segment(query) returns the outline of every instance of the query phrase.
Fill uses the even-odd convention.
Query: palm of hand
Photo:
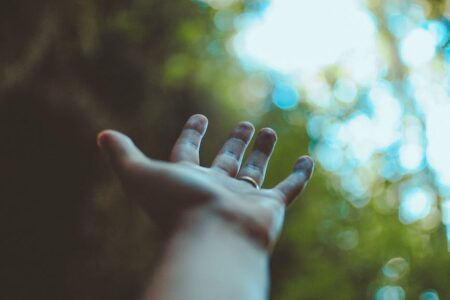
[[[124,134],[113,131],[105,131],[98,135],[99,145],[110,154],[111,161],[127,193],[137,199],[149,215],[160,224],[167,226],[176,222],[183,213],[195,207],[207,207],[230,221],[243,226],[247,232],[267,246],[273,242],[281,229],[285,208],[302,190],[311,175],[313,164],[310,158],[301,157],[297,162],[293,173],[273,189],[258,189],[248,182],[238,178],[251,178],[258,186],[262,184],[269,159],[277,137],[272,129],[263,129],[258,133],[253,150],[244,166],[241,168],[242,156],[254,132],[253,126],[248,121],[238,124],[209,168],[199,166],[199,147],[207,126],[207,119],[201,115],[194,115],[187,122],[173,149],[170,163],[148,159]]]

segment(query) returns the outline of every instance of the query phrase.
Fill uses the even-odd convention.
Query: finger
[[[294,168],[293,172],[285,179],[277,185],[274,189],[279,192],[282,196],[283,200],[286,205],[290,205],[301,192],[302,192],[312,175],[314,167],[314,163],[312,159],[308,156],[301,156],[297,161]]]
[[[186,161],[194,163],[199,165],[199,150],[201,141],[206,131],[208,123],[207,118],[203,115],[197,114],[190,117],[187,121],[180,135],[173,148],[171,155],[171,161],[177,162],[180,161]]]
[[[112,130],[104,130],[98,134],[97,139],[97,143],[100,148],[107,153],[114,168],[119,172],[128,162],[141,160],[147,157],[137,148],[129,137],[119,132]]]
[[[265,128],[260,130],[257,136],[254,144],[253,149],[246,162],[244,166],[240,171],[237,177],[247,176],[251,178],[260,186],[261,186],[264,180],[265,174],[269,160],[270,156],[272,153],[277,137],[275,131],[269,128]]]
[[[239,170],[241,163],[243,155],[247,146],[253,135],[254,131],[254,127],[251,123],[247,122],[241,122],[234,128],[229,138],[225,143],[213,162],[212,168],[229,175],[234,177]]]

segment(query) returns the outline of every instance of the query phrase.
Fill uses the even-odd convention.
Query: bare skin
[[[293,172],[284,180],[272,189],[258,189],[240,177],[247,176],[252,178],[260,187],[263,183],[267,166],[276,141],[276,134],[272,129],[264,128],[258,132],[251,154],[242,166],[242,157],[255,131],[253,125],[248,122],[242,122],[237,125],[209,168],[198,165],[200,145],[207,128],[207,118],[202,115],[193,115],[186,123],[172,151],[170,162],[153,160],[145,156],[126,135],[110,130],[103,131],[98,136],[98,144],[107,154],[127,193],[139,202],[148,215],[164,227],[171,228],[171,237],[167,247],[167,252],[149,290],[148,299],[264,299],[267,295],[268,280],[267,261],[269,251],[274,244],[282,228],[286,208],[305,187],[313,171],[313,161],[307,156],[300,157],[295,164]],[[223,275],[207,272],[212,266],[227,271]],[[209,276],[202,276],[206,271]]]

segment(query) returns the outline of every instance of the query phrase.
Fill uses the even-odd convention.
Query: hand
[[[204,115],[193,115],[187,122],[171,153],[171,162],[152,160],[144,155],[126,135],[110,130],[102,131],[98,136],[98,145],[108,153],[111,162],[126,192],[138,200],[147,213],[159,223],[165,226],[173,225],[194,208],[207,209],[241,227],[248,236],[269,248],[274,242],[282,227],[285,209],[305,187],[313,171],[313,161],[307,156],[300,157],[296,162],[293,172],[273,189],[257,189],[247,181],[240,179],[244,176],[252,178],[258,186],[262,185],[268,163],[276,141],[276,134],[272,129],[264,128],[257,135],[252,152],[241,169],[242,158],[248,144],[254,133],[254,126],[248,122],[242,122],[237,125],[209,168],[199,166],[199,150],[202,139],[206,131],[208,121]]]

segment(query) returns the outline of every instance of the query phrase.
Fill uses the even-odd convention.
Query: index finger
[[[205,115],[197,114],[190,117],[187,121],[182,131],[173,148],[171,155],[171,161],[175,162],[182,161],[186,161],[194,163],[199,165],[199,152],[201,141],[207,129],[208,121]]]

